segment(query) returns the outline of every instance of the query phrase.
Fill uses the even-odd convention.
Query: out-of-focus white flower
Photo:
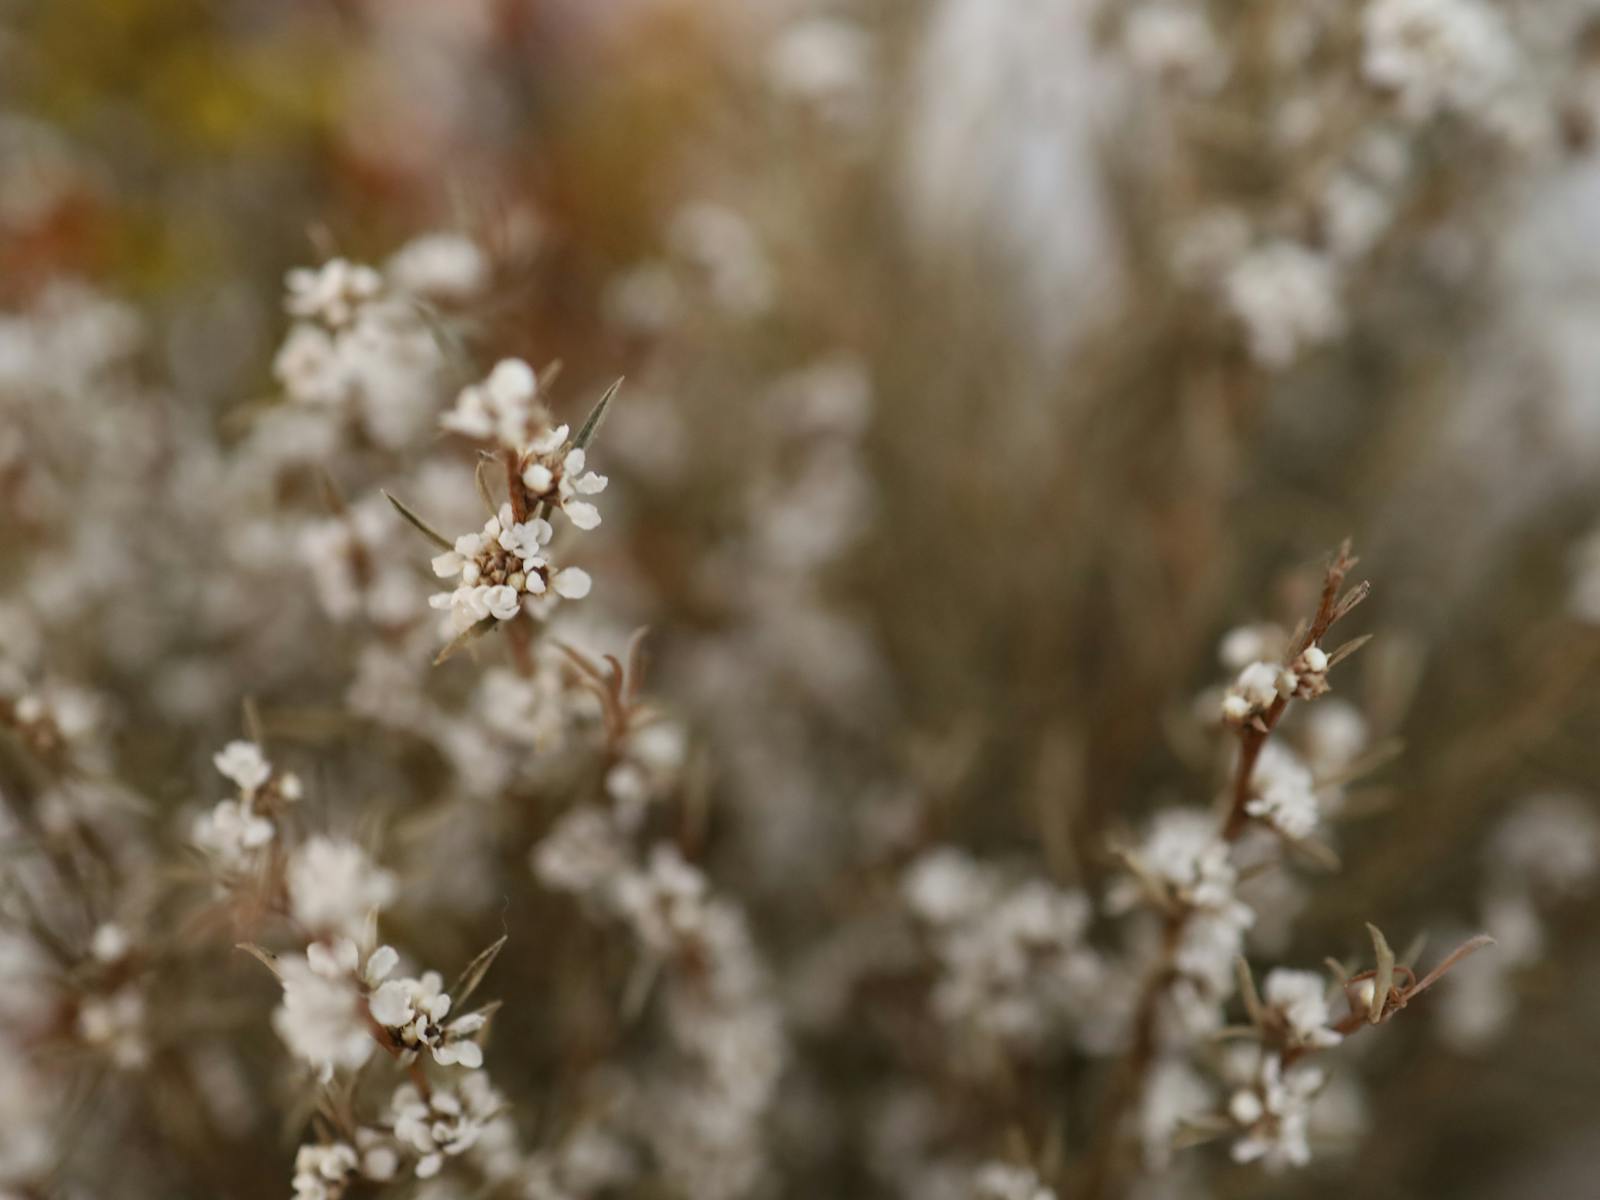
[[[504,1108],[504,1101],[482,1074],[468,1075],[452,1087],[434,1086],[426,1100],[412,1084],[403,1085],[394,1095],[385,1121],[399,1144],[419,1157],[414,1172],[419,1179],[428,1179],[438,1174],[446,1158],[464,1154],[480,1143],[490,1124]]]
[[[267,781],[271,774],[271,767],[256,743],[238,740],[231,742],[212,758],[217,770],[231,780],[248,796]]]
[[[603,811],[590,807],[577,807],[564,815],[533,851],[533,869],[544,886],[581,895],[592,894],[620,879],[628,860],[628,850],[615,824]]]
[[[1310,771],[1290,749],[1276,741],[1269,741],[1262,747],[1251,777],[1252,794],[1244,808],[1248,814],[1265,821],[1286,837],[1296,840],[1307,838],[1316,828],[1320,817],[1313,777]]]
[[[703,926],[707,887],[704,875],[684,859],[674,845],[664,843],[653,846],[646,867],[629,871],[617,882],[614,901],[643,944],[658,954],[672,954],[682,949],[686,941],[699,935]]]
[[[1363,14],[1363,74],[1371,84],[1394,94],[1402,112],[1411,119],[1424,120],[1446,111],[1469,116],[1483,115],[1508,86],[1517,68],[1518,50],[1500,11],[1481,0],[1370,0]]]
[[[321,326],[304,321],[293,325],[273,361],[273,372],[290,399],[303,404],[328,407],[337,406],[347,400],[353,383],[345,360],[333,335]]]
[[[296,920],[313,933],[360,938],[369,913],[387,906],[398,892],[394,875],[374,865],[359,844],[318,835],[292,853],[285,873],[291,909]]]
[[[1055,1200],[1056,1193],[1042,1182],[1036,1172],[1030,1168],[996,1161],[983,1164],[974,1173],[972,1179],[972,1200]]]
[[[1222,282],[1223,299],[1243,327],[1250,353],[1261,366],[1271,369],[1286,368],[1306,349],[1338,338],[1345,329],[1345,314],[1339,297],[1336,273],[1327,258],[1293,241],[1279,240],[1254,248],[1238,260]]]
[[[1327,981],[1317,972],[1292,970],[1280,968],[1269,972],[1262,984],[1262,999],[1266,1008],[1274,1012],[1293,1046],[1327,1047],[1339,1043],[1343,1038],[1331,1025]]]
[[[1215,1098],[1210,1086],[1186,1061],[1176,1057],[1163,1057],[1153,1067],[1144,1086],[1139,1122],[1145,1162],[1150,1170],[1163,1170],[1171,1160],[1177,1136],[1187,1122],[1211,1110]]]
[[[334,258],[318,268],[294,268],[286,276],[287,294],[284,307],[290,315],[318,319],[333,329],[343,327],[352,322],[363,305],[377,297],[383,289],[383,279],[380,273],[369,266],[352,263],[342,258]]]
[[[131,940],[126,930],[118,924],[108,922],[97,927],[91,939],[91,953],[94,959],[105,964],[115,963],[126,956],[131,946]]]
[[[254,860],[254,852],[271,842],[276,835],[276,828],[271,820],[252,811],[248,801],[223,800],[212,810],[197,817],[192,831],[192,839],[198,847],[212,857],[227,872],[237,872],[246,869]]]
[[[295,1200],[340,1200],[359,1171],[360,1159],[354,1147],[344,1142],[302,1145],[297,1151],[292,1182]]]
[[[459,302],[472,299],[481,294],[489,282],[490,265],[482,249],[470,237],[454,232],[435,232],[412,239],[392,256],[386,264],[386,274],[395,286],[410,293],[447,302]]]
[[[873,84],[873,37],[853,22],[834,17],[812,17],[795,22],[780,33],[771,46],[767,59],[767,76],[776,93],[816,108],[825,118],[846,123],[864,117]]]
[[[1494,834],[1489,851],[1492,868],[1512,882],[1532,885],[1558,895],[1585,895],[1600,874],[1600,816],[1592,802],[1569,795],[1537,795],[1521,802]]]
[[[136,986],[129,984],[108,995],[91,996],[83,1001],[78,1011],[77,1022],[78,1033],[84,1042],[101,1050],[120,1068],[130,1070],[144,1066],[149,1058],[149,1048],[145,1036],[145,1002],[143,994]]]
[[[1136,69],[1160,80],[1200,94],[1213,92],[1225,82],[1230,69],[1228,57],[1219,43],[1202,6],[1161,0],[1139,4],[1128,14],[1123,31],[1123,42],[1129,57]]]
[[[505,447],[520,451],[531,441],[546,433],[549,428],[548,413],[540,399],[537,376],[527,363],[519,359],[505,359],[496,364],[484,381],[464,388],[459,394],[454,407],[440,418],[441,428],[475,439],[489,441],[496,440]]]
[[[1307,1135],[1311,1104],[1324,1082],[1324,1074],[1317,1066],[1301,1063],[1284,1070],[1281,1059],[1273,1053],[1262,1058],[1257,1077],[1251,1085],[1235,1091],[1229,1103],[1229,1114],[1244,1130],[1234,1142],[1230,1152],[1237,1163],[1260,1161],[1269,1169],[1276,1170],[1289,1166],[1303,1166],[1311,1160]]]
[[[752,229],[742,216],[727,207],[707,202],[687,204],[672,217],[666,237],[674,252],[702,271],[712,301],[731,316],[758,317],[770,309],[777,294],[774,272]]]
[[[323,951],[315,956],[290,955],[279,958],[277,968],[284,991],[282,1002],[273,1015],[273,1026],[292,1053],[317,1069],[320,1079],[329,1080],[337,1069],[353,1070],[364,1064],[376,1046],[366,1021],[364,1004],[353,975],[353,944],[349,953]]]

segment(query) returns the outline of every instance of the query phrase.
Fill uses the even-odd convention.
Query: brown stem
[[[1175,957],[1193,908],[1184,907],[1169,915],[1159,962],[1145,982],[1136,1008],[1131,1046],[1099,1119],[1099,1131],[1083,1196],[1096,1200],[1110,1194],[1119,1145],[1119,1133],[1129,1111],[1139,1104],[1156,1052],[1156,1026],[1161,998],[1177,974]],[[1290,705],[1290,697],[1279,696],[1263,715],[1241,729],[1240,748],[1230,790],[1230,806],[1219,835],[1229,844],[1241,838],[1251,819],[1246,807],[1251,797],[1251,779],[1262,750]],[[1363,583],[1344,594],[1344,581],[1356,563],[1348,538],[1327,568],[1317,610],[1289,647],[1284,664],[1290,665],[1325,636],[1329,629],[1366,596],[1367,585]]]

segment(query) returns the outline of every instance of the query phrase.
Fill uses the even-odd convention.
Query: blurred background
[[[546,785],[494,767],[459,725],[426,735],[395,714],[394,661],[427,666],[402,636],[384,661],[363,631],[423,595],[426,545],[400,526],[369,534],[376,554],[416,578],[358,606],[309,561],[307,524],[397,488],[448,532],[475,524],[469,457],[434,434],[435,413],[501,356],[561,366],[553,403],[572,422],[617,375],[627,380],[591,461],[611,476],[605,527],[582,545],[596,587],[575,637],[611,645],[649,625],[650,690],[693,734],[690,844],[748,910],[789,1026],[790,1062],[772,1112],[770,1195],[941,1196],[934,1168],[963,1151],[991,1153],[1015,1130],[1078,1154],[1091,1130],[1097,1068],[1067,1050],[995,1073],[955,1065],[917,1001],[915,956],[881,929],[901,864],[939,842],[1097,891],[1115,867],[1104,846],[1164,803],[1212,798],[1217,743],[1195,698],[1233,673],[1217,649],[1228,630],[1309,612],[1325,556],[1350,535],[1374,593],[1351,623],[1377,637],[1335,680],[1361,778],[1343,789],[1334,875],[1311,871],[1280,902],[1298,918],[1252,951],[1303,966],[1361,955],[1369,919],[1400,941],[1490,929],[1503,943],[1335,1065],[1365,1085],[1331,1151],[1294,1175],[1264,1176],[1201,1148],[1163,1195],[1585,1196],[1600,1173],[1600,937],[1590,889],[1600,871],[1600,543],[1590,531],[1600,507],[1599,13],[1582,0],[1261,0],[1248,4],[1169,0],[0,0],[0,658],[17,674],[91,688],[121,775],[159,827],[211,799],[206,763],[254,697],[271,738],[319,792],[324,824],[380,836],[399,865],[438,855],[428,806],[475,789],[519,806],[456,835],[521,871]],[[596,943],[548,900],[505,900],[495,876],[435,880],[410,942],[450,963],[518,921],[536,947],[490,982],[525,1008],[503,1029],[547,1118],[609,1037],[594,1010],[625,968],[578,978]],[[370,366],[338,435],[300,425],[281,305],[285,272],[338,255],[417,280],[446,316],[448,353]],[[210,1158],[103,1092],[59,1194],[117,1196],[130,1169],[167,1196],[283,1194],[292,1155],[268,1088],[240,1084]],[[241,1075],[271,1075],[270,981],[241,961],[222,990],[259,1007]],[[476,669],[463,658],[428,683],[455,712],[471,704]],[[161,928],[165,899],[119,901]]]

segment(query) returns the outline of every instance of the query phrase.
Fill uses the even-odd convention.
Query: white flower
[[[564,598],[581,599],[591,589],[588,574],[576,568],[553,570],[545,551],[553,533],[548,522],[540,518],[517,522],[508,503],[487,521],[481,532],[458,537],[452,549],[434,557],[430,565],[440,579],[458,575],[461,583],[455,589],[430,596],[430,606],[450,612],[451,629],[458,634],[485,619],[512,620],[522,611],[522,596],[543,596],[551,589]]]
[[[369,913],[390,904],[396,893],[396,882],[392,874],[373,865],[359,845],[317,835],[296,850],[290,858],[286,874],[291,909],[296,920],[313,932],[359,938]]]
[[[254,860],[254,852],[272,841],[277,833],[272,821],[253,812],[247,801],[223,800],[211,811],[196,818],[192,833],[193,842],[227,871],[234,872],[246,869]]]
[[[675,846],[664,842],[653,847],[646,869],[632,869],[617,881],[615,893],[616,903],[644,945],[659,953],[671,953],[700,931],[704,918],[707,884],[701,872],[682,858]]]
[[[99,962],[108,964],[120,961],[127,953],[131,944],[128,934],[122,927],[114,923],[104,923],[97,927],[91,939],[91,954]]]
[[[334,258],[319,268],[297,268],[288,272],[286,279],[288,294],[284,306],[290,315],[318,319],[334,329],[350,324],[363,304],[376,298],[383,286],[382,276],[371,267]]]
[[[504,1101],[482,1074],[464,1077],[455,1087],[435,1086],[427,1099],[411,1084],[401,1086],[392,1097],[385,1123],[392,1129],[395,1140],[406,1149],[418,1155],[415,1171],[417,1178],[426,1179],[439,1174],[445,1158],[464,1154],[480,1142],[492,1122],[504,1108]]]
[[[78,1011],[77,1022],[78,1033],[86,1043],[104,1051],[116,1066],[128,1070],[144,1067],[149,1057],[149,1049],[144,1036],[145,1004],[143,994],[131,983],[110,995],[90,997],[84,1000]]]
[[[1319,973],[1278,968],[1270,971],[1263,982],[1262,997],[1265,1006],[1276,1014],[1293,1046],[1327,1047],[1339,1043],[1343,1038],[1331,1025],[1326,981]]]
[[[323,1080],[330,1079],[336,1069],[354,1069],[366,1062],[375,1044],[365,1020],[362,1001],[354,979],[342,968],[347,956],[336,950],[315,955],[280,957],[277,967],[284,990],[282,1002],[273,1015],[273,1026],[293,1054],[315,1067]]]
[[[445,301],[458,302],[471,299],[480,294],[488,283],[491,270],[487,257],[473,240],[459,233],[438,232],[423,235],[408,242],[387,261],[386,273],[396,286],[405,291]]]
[[[546,447],[553,438],[556,443],[547,449],[535,449],[523,467],[522,481],[533,497],[563,511],[574,526],[582,530],[591,530],[600,524],[600,513],[594,505],[577,497],[600,494],[608,484],[608,478],[586,469],[586,453],[580,448],[564,449],[567,426],[561,426],[538,445]]]
[[[473,1070],[483,1063],[482,1048],[469,1039],[486,1025],[486,1017],[476,1012],[444,1024],[451,1008],[451,997],[442,991],[442,977],[430,971],[417,978],[392,979],[382,982],[369,998],[369,1010],[373,1019],[388,1030],[394,1041],[406,1051],[429,1050],[434,1060],[442,1065],[460,1065]],[[387,974],[388,960],[382,966]]]
[[[1252,1085],[1235,1092],[1229,1103],[1229,1113],[1245,1130],[1232,1146],[1232,1156],[1237,1163],[1261,1161],[1270,1169],[1276,1170],[1288,1166],[1303,1166],[1311,1160],[1307,1134],[1311,1104],[1324,1082],[1323,1072],[1313,1065],[1297,1064],[1285,1071],[1278,1055],[1267,1055],[1260,1065],[1258,1077]]]
[[[538,399],[538,382],[534,370],[521,359],[506,359],[498,363],[484,381],[461,390],[453,409],[440,417],[441,428],[480,440],[498,440],[503,446],[520,452],[527,442],[548,427],[547,415]]]
[[[1481,0],[1371,0],[1363,15],[1363,73],[1371,84],[1395,94],[1402,113],[1414,120],[1425,120],[1443,111],[1482,116],[1505,89],[1516,69],[1517,49],[1501,13]]]
[[[983,1164],[974,1173],[972,1181],[972,1200],[1055,1200],[1055,1192],[1043,1184],[1035,1171],[1030,1168],[995,1161]]]
[[[296,1156],[292,1183],[295,1200],[336,1200],[343,1195],[358,1172],[360,1160],[355,1148],[344,1142],[325,1144],[306,1144],[299,1147]]]
[[[1338,293],[1336,276],[1328,259],[1295,242],[1281,240],[1258,247],[1241,257],[1222,282],[1224,301],[1244,328],[1251,355],[1260,365],[1272,369],[1286,368],[1304,349],[1336,339],[1344,330],[1345,317]]]
[[[333,335],[320,326],[304,322],[294,324],[274,359],[272,370],[291,400],[309,405],[332,406],[341,403],[349,394],[352,378]]]
[[[271,774],[271,767],[256,744],[245,740],[234,740],[214,756],[213,761],[218,771],[238,785],[242,792],[250,794],[267,781]]]
[[[606,813],[591,807],[577,807],[563,816],[534,850],[533,869],[544,886],[581,895],[593,893],[621,877],[627,862],[627,850],[617,827]]]
[[[1265,821],[1285,836],[1295,840],[1306,839],[1316,828],[1320,817],[1313,775],[1293,752],[1275,741],[1269,741],[1262,747],[1251,777],[1252,796],[1245,804],[1246,813]]]

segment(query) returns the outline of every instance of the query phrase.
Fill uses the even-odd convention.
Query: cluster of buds
[[[602,521],[595,504],[578,498],[585,495],[597,495],[607,487],[608,478],[586,469],[586,450],[571,446],[569,426],[563,424],[539,436],[519,456],[520,478],[531,500],[543,508],[560,509],[577,529],[588,531],[596,528]]]
[[[449,611],[453,628],[458,634],[488,618],[507,622],[521,613],[525,597],[542,597],[551,592],[568,599],[579,599],[587,595],[592,584],[589,575],[579,568],[554,569],[545,552],[553,532],[549,522],[537,517],[518,523],[509,504],[503,504],[497,514],[489,518],[481,532],[463,535],[455,541],[453,548],[433,558],[431,567],[439,578],[460,577],[454,590],[430,597],[430,606]]]
[[[254,741],[234,740],[212,758],[218,771],[237,785],[238,798],[221,800],[212,810],[197,817],[192,830],[193,842],[227,872],[240,872],[254,864],[256,853],[275,839],[277,828],[274,818],[286,804],[300,800],[304,790],[297,775],[275,770]]]
[[[1288,665],[1257,660],[1243,668],[1222,701],[1222,715],[1228,723],[1238,726],[1257,723],[1276,707],[1293,699],[1311,700],[1324,695],[1329,689],[1327,674],[1332,662],[1329,655],[1316,645],[1308,645]]]

